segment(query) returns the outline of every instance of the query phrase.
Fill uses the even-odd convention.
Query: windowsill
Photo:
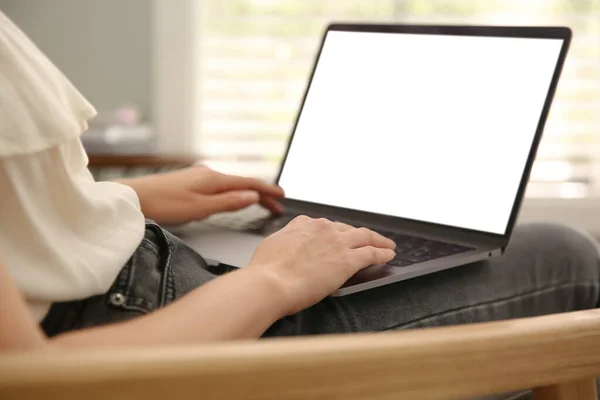
[[[543,221],[556,222],[570,225],[587,231],[600,238],[600,198],[576,199],[535,199],[526,199],[522,206],[519,218],[520,223],[526,222]]]

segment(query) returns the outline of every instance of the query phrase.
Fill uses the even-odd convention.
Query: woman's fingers
[[[359,248],[369,246],[380,248],[395,249],[396,245],[394,241],[366,228],[359,228],[350,230],[344,233],[347,242],[350,248]]]
[[[306,216],[298,216],[288,225],[291,227],[297,227],[307,225],[311,225],[316,229],[332,228],[340,234],[350,249],[354,249],[369,246],[380,248],[395,249],[396,245],[391,239],[387,238],[376,232],[364,227],[356,228],[350,225],[341,222],[328,220],[324,218],[313,219]]]
[[[283,189],[278,186],[263,181],[258,179],[224,174],[220,174],[216,178],[216,185],[215,189],[220,192],[234,190],[249,190],[256,191],[263,195],[279,198],[283,197],[284,195]]]
[[[395,251],[391,249],[387,248],[380,248],[372,246],[366,246],[352,250],[351,249],[352,258],[356,261],[355,266],[359,269],[361,269],[371,265],[387,263],[395,257]]]
[[[264,195],[260,197],[260,204],[267,209],[273,213],[278,215],[283,213],[284,209],[283,205],[274,198],[270,196]]]

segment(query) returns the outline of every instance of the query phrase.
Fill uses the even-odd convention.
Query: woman
[[[339,298],[327,297],[357,271],[369,265],[393,259],[395,243],[371,231],[333,222],[300,217],[262,242],[248,266],[224,276],[215,275],[198,253],[145,217],[161,223],[180,223],[204,218],[219,211],[236,210],[257,202],[274,212],[281,212],[282,189],[256,180],[220,174],[202,166],[171,173],[117,182],[94,182],[87,168],[87,159],[79,138],[96,111],[5,15],[0,12],[0,348],[4,351],[38,348],[167,344],[305,334],[387,330],[522,317],[596,307],[599,296],[600,257],[595,241],[566,227],[541,224],[517,228],[511,246],[503,257]]]

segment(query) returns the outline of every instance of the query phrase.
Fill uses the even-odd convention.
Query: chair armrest
[[[5,400],[33,398],[58,399],[171,399],[247,399],[272,398],[293,400],[336,398],[349,399],[453,399],[561,383],[600,375],[600,311],[593,310],[533,318],[490,323],[389,333],[338,335],[293,339],[279,339],[157,348],[100,349],[91,351],[70,351],[62,350],[5,356],[0,357],[0,398]]]

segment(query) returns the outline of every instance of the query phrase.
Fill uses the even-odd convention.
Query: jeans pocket
[[[171,303],[175,297],[174,282],[171,266],[173,251],[173,244],[158,225],[152,222],[147,222],[145,236],[135,252],[119,274],[108,293],[106,300],[109,307],[125,310],[136,311],[146,314]]]

